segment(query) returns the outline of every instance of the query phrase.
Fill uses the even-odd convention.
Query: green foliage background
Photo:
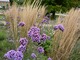
[[[71,9],[73,6],[75,8],[80,7],[80,0],[42,0],[42,3],[40,4],[48,6],[47,7],[48,14],[49,13],[53,13],[54,16],[55,12],[62,12],[62,13],[67,11]],[[10,0],[12,6],[12,2],[14,1],[18,3],[20,5],[24,4],[22,3],[29,1],[27,0]],[[30,0],[32,1],[34,0]]]

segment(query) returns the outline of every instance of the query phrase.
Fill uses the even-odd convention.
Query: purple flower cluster
[[[22,60],[23,58],[23,53],[19,51],[11,50],[7,52],[4,56],[6,58],[10,60]]]
[[[32,58],[36,58],[37,57],[35,53],[32,53],[31,56]]]
[[[49,36],[48,36],[45,34],[40,35],[40,29],[35,26],[31,27],[31,28],[28,32],[28,36],[31,37],[31,38],[33,42],[37,42],[40,43],[42,41],[40,40],[45,41],[46,41],[46,38],[47,40]]]
[[[15,55],[13,56],[15,57],[14,60],[22,60],[23,58],[23,53],[19,51],[16,51]]]
[[[19,42],[20,42],[21,45],[26,46],[28,44],[28,40],[25,38],[20,38]]]
[[[20,46],[18,47],[16,51],[15,50],[11,50],[7,52],[4,56],[6,58],[10,60],[22,60],[23,58],[23,53],[25,52],[27,44],[28,44],[28,40],[25,38],[20,38],[19,43],[20,41]],[[41,36],[40,31],[40,29],[38,27],[34,26],[33,27],[32,26],[28,32],[28,36],[32,39],[33,42],[41,43],[41,41],[47,41],[45,40],[49,38],[49,36],[47,36],[47,35],[43,33]],[[37,51],[40,53],[44,53],[44,48],[40,46],[40,47],[37,48]],[[37,56],[35,53],[32,53],[31,56],[34,60]],[[19,25],[20,26],[24,26],[25,24],[21,22]],[[51,58],[48,58],[48,60],[51,60]],[[60,28],[61,28],[61,27],[60,26]]]
[[[7,52],[4,56],[6,58],[11,59],[9,60],[13,59],[12,60],[14,59],[14,56],[16,52],[15,50],[11,50]]]
[[[52,60],[49,56],[48,60]]]
[[[6,58],[10,60],[22,60],[23,58],[23,52],[25,52],[27,44],[28,44],[28,40],[25,38],[20,38],[20,44],[21,44],[17,49],[17,51],[13,50],[8,51],[4,56]]]
[[[39,53],[44,53],[44,48],[42,47],[38,47],[37,49]]]
[[[19,22],[18,26],[24,27],[23,26],[26,24],[23,22]]]
[[[6,25],[9,25],[10,23],[11,22],[6,22]]]
[[[44,19],[43,18],[42,23],[48,23],[48,20]]]
[[[61,31],[64,31],[64,26],[61,24],[58,25],[58,26]]]
[[[54,28],[54,30],[57,30],[58,29],[58,25],[55,25]]]
[[[41,36],[41,40],[43,41],[47,41],[45,40],[49,38],[48,37],[47,35],[43,33]]]
[[[28,32],[28,36],[31,37],[32,37],[34,33],[40,33],[40,29],[35,26],[32,26]]]
[[[41,38],[39,33],[34,33],[31,38],[33,42],[37,42],[40,43],[40,40]]]
[[[64,29],[64,26],[61,24],[56,25],[54,26],[54,30],[60,29],[63,33]]]
[[[38,42],[39,43],[41,38],[40,33],[40,29],[35,26],[31,27],[31,28],[28,32],[28,36],[31,37],[32,41],[34,42]]]
[[[21,45],[17,48],[17,51],[24,52],[25,52],[27,44],[28,44],[28,40],[25,38],[20,38],[20,41],[19,41]]]
[[[48,23],[50,19],[49,19],[46,15],[42,21],[42,23]]]
[[[26,46],[20,45],[17,49],[17,51],[25,52],[26,48]]]

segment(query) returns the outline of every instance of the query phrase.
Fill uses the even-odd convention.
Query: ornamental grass
[[[80,16],[79,18],[80,14],[80,10],[78,9],[74,10],[76,9],[72,9],[66,14],[68,15],[64,17],[62,21],[60,18],[60,15],[57,21],[57,24],[61,24],[65,27],[64,32],[59,30],[56,30],[54,35],[53,44],[53,48],[51,56],[52,56],[53,60],[68,60],[68,58],[69,58],[74,47],[76,43],[80,36],[80,22],[79,24],[80,20]]]
[[[31,26],[35,25],[39,26],[38,25],[42,20],[45,15],[46,12],[45,7],[46,6],[41,6],[40,3],[41,5],[41,1],[37,0],[37,1],[34,0],[33,3],[27,2],[26,4],[22,4],[24,5],[20,7],[16,5],[18,4],[14,3],[10,8],[10,9],[5,12],[6,22],[10,24],[7,24],[9,32],[9,34],[11,38],[15,43],[17,49],[18,44],[18,41],[20,37],[27,37],[27,33]],[[20,26],[19,24],[20,22]]]

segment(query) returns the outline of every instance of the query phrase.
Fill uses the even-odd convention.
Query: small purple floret
[[[28,36],[31,37],[33,37],[31,36],[35,33],[40,33],[40,29],[38,27],[34,26],[32,26],[28,32]]]
[[[40,43],[41,36],[39,35],[41,34],[35,33],[34,33],[31,38],[33,42],[37,42]]]
[[[44,53],[44,48],[42,47],[38,47],[38,49],[37,49],[39,53]]]
[[[26,24],[23,22],[19,22],[18,26],[24,27],[23,26]]]
[[[26,47],[27,46],[20,45],[17,49],[17,51],[19,51],[23,53],[24,51],[25,53]]]
[[[43,41],[47,41],[45,40],[49,37],[47,35],[43,33],[41,37],[42,42]]]
[[[35,53],[32,53],[31,56],[32,58],[36,58],[37,57]]]
[[[41,23],[48,23],[50,19],[51,18],[49,18],[46,16],[45,16]]]
[[[49,56],[48,60],[52,60]]]
[[[55,25],[54,28],[54,30],[57,30],[59,28],[58,25]]]
[[[28,40],[25,38],[20,38],[20,44],[24,46],[25,44],[25,47],[28,43]]]
[[[48,20],[44,19],[43,18],[42,23],[48,23]]]
[[[37,42],[40,43],[41,36],[40,35],[40,29],[38,27],[34,26],[32,26],[28,32],[28,36],[32,39],[33,42]]]
[[[10,25],[10,22],[6,22],[6,25]]]
[[[63,32],[64,30],[64,26],[62,24],[58,24],[59,29]]]
[[[14,60],[22,60],[23,58],[23,53],[19,51],[16,51],[15,55],[13,56],[15,57]]]
[[[64,29],[64,26],[61,24],[56,25],[54,26],[54,30],[60,29],[63,33]]]
[[[5,58],[10,59],[14,59],[14,56],[16,52],[15,50],[11,50],[7,52],[4,56]]]

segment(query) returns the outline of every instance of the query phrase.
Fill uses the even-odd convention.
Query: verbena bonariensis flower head
[[[32,26],[28,32],[28,36],[31,37],[33,37],[31,36],[35,33],[40,33],[40,29],[38,27],[34,26]]]
[[[10,23],[11,22],[6,22],[6,25],[9,25]]]
[[[55,25],[54,27],[54,31],[55,30],[59,29],[58,25]]]
[[[14,60],[22,60],[23,58],[23,53],[19,51],[16,51],[15,55],[14,56]]]
[[[38,47],[37,49],[39,53],[44,53],[44,48],[42,47]]]
[[[64,29],[64,26],[61,24],[56,25],[54,26],[54,30],[60,29],[63,33]]]
[[[19,22],[18,26],[24,27],[23,26],[26,24],[23,22]]]
[[[48,23],[48,20],[44,19],[43,18],[42,23]]]
[[[34,26],[32,26],[30,30],[34,31],[35,32],[36,31],[40,32],[40,29],[38,27]]]
[[[42,23],[48,23],[50,19],[49,19],[46,15],[42,21]]]
[[[31,38],[33,42],[41,43],[40,42],[41,37],[39,33],[36,33],[34,32]]]
[[[63,32],[64,30],[64,26],[62,24],[58,24],[58,28]]]
[[[48,60],[52,60],[49,56]]]
[[[31,30],[28,31],[28,36],[31,37],[33,33],[33,31]]]
[[[37,27],[36,26],[32,26],[28,32],[28,36],[31,37],[31,38],[33,42],[37,42],[40,43],[41,36],[40,35],[40,29]]]
[[[20,38],[20,44],[24,46],[25,44],[25,47],[28,43],[28,40],[25,38]]]
[[[14,56],[16,52],[15,50],[11,50],[7,52],[4,56],[6,58],[12,60],[14,59]]]
[[[36,58],[37,57],[35,53],[32,53],[31,56],[32,58]]]
[[[17,51],[19,51],[23,53],[24,51],[25,53],[26,47],[27,46],[20,45],[17,49]]]
[[[47,41],[45,40],[49,37],[47,35],[43,33],[41,37],[42,42],[43,41]]]

